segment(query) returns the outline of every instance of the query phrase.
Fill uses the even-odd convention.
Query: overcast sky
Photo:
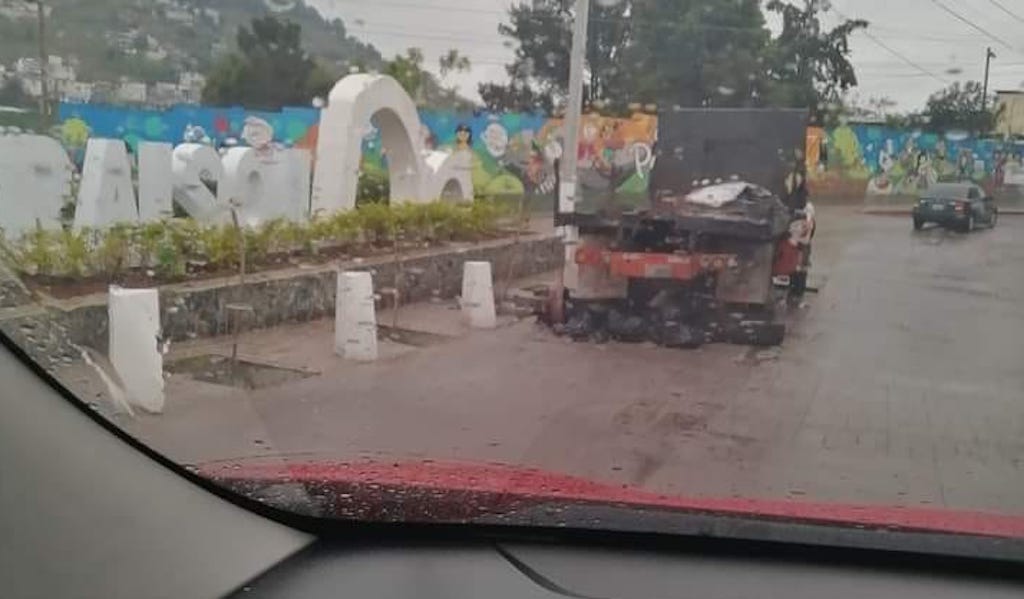
[[[992,62],[990,89],[1024,90],[1024,0],[832,0],[834,9],[825,20],[832,26],[843,16],[869,20],[868,34],[858,33],[852,38],[852,55],[860,83],[857,92],[862,99],[888,95],[904,110],[920,109],[929,94],[951,81],[983,78],[985,48],[991,46],[997,56]],[[510,60],[512,52],[496,29],[505,17],[510,0],[306,0],[330,18],[340,17],[353,35],[376,46],[387,57],[414,46],[424,49],[430,69],[436,72],[438,56],[453,46],[470,57],[474,66],[471,72],[450,78],[467,97],[477,98],[476,82],[506,79],[502,65]],[[943,5],[977,28],[942,10]]]

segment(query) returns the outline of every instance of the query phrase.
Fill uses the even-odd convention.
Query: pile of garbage
[[[567,300],[565,304],[565,323],[552,323],[552,330],[557,334],[582,342],[605,343],[612,341],[631,343],[647,342],[670,348],[695,349],[706,343],[720,342],[759,346],[780,345],[785,334],[785,326],[767,314],[759,318],[748,313],[722,313],[713,304],[701,311],[698,301],[679,301],[680,298],[664,296],[661,300],[642,304],[628,300]]]

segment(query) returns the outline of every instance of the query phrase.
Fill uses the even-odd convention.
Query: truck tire
[[[919,231],[923,229],[924,223],[921,219],[915,218],[913,220],[913,228],[915,231]]]

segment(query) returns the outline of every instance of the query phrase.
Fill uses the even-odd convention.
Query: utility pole
[[[583,71],[587,40],[590,0],[576,0],[575,16],[571,49],[568,94],[564,127],[563,151],[560,162],[558,198],[558,214],[570,214],[575,212],[575,204],[578,197],[578,150],[583,94]],[[574,253],[578,238],[578,228],[574,225],[564,225],[558,228],[566,248],[563,276],[563,284],[572,289],[576,286],[577,273]]]
[[[46,47],[45,7],[42,0],[35,0],[37,7],[38,35],[38,41],[41,90],[40,103],[40,119],[41,133],[45,132],[49,127],[48,74],[48,57]]]
[[[984,74],[983,93],[981,101],[981,110],[983,113],[986,109],[987,97],[989,78],[990,62],[992,58],[996,58],[996,55],[989,46],[986,50],[985,69]]]

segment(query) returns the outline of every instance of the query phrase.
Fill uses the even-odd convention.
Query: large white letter
[[[239,215],[240,223],[248,225],[257,225],[265,219],[264,208],[266,203],[264,199],[266,188],[261,164],[252,148],[244,147],[235,147],[227,150],[222,159],[224,174],[218,189],[219,200],[222,205],[235,206]],[[280,202],[280,198],[272,198]]]
[[[90,139],[87,143],[85,157],[74,222],[75,227],[104,227],[120,222],[137,222],[138,212],[131,176],[131,166],[124,142],[120,140],[98,139]]]
[[[74,169],[66,152],[57,141],[49,137],[34,135],[0,135],[0,226],[7,237],[13,239],[36,226],[37,219],[42,228],[60,228],[60,211],[66,198],[70,198],[72,174]]]
[[[285,218],[296,221],[304,220],[309,212],[311,164],[309,152],[301,149],[289,149],[274,152],[270,155],[260,159],[264,183],[264,191],[260,215],[265,218]]]
[[[205,184],[204,180],[216,182],[218,189],[223,180],[223,168],[218,154],[212,147],[199,144],[188,143],[179,145],[172,153],[172,170],[174,178],[173,198],[189,215],[198,220],[208,222],[227,222],[230,218],[229,207],[218,202],[217,198]]]
[[[172,167],[172,144],[155,142],[139,142],[138,149],[139,192],[138,199],[140,220],[144,222],[155,221],[172,216],[173,212],[172,199],[173,188]]]

